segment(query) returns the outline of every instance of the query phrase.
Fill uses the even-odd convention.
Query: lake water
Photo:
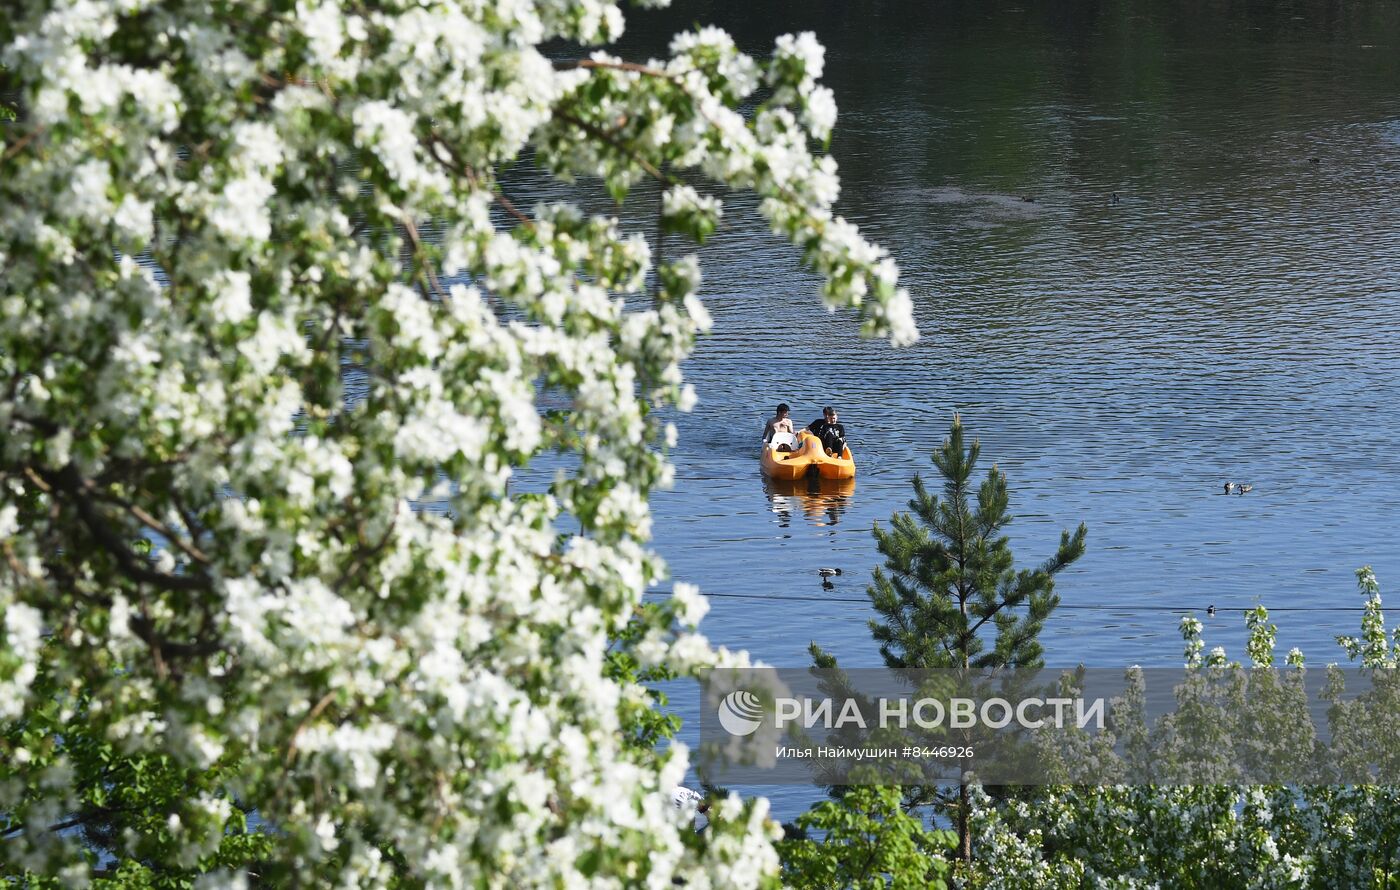
[[[877,558],[869,529],[903,506],[955,410],[1010,480],[1017,562],[1028,567],[1050,555],[1061,529],[1088,523],[1088,554],[1057,580],[1064,604],[1044,634],[1050,663],[1178,664],[1180,613],[1218,606],[1206,637],[1241,655],[1242,621],[1225,611],[1262,602],[1277,610],[1280,645],[1334,658],[1333,636],[1358,627],[1354,568],[1371,563],[1383,583],[1400,581],[1400,9],[1376,4],[1080,4],[1043,10],[1015,4],[680,4],[663,18],[633,12],[629,50],[642,55],[663,34],[695,21],[719,23],[756,54],[782,31],[812,28],[827,47],[827,76],[842,112],[831,150],[842,166],[843,211],[895,254],[914,297],[924,340],[905,351],[858,339],[851,315],[824,311],[790,250],[767,234],[744,201],[728,201],[725,232],[701,255],[715,327],[686,368],[702,402],[682,423],[677,488],[654,499],[656,543],[678,577],[717,595],[704,632],[777,665],[803,664],[813,639],[854,665],[878,665],[860,598]],[[834,403],[851,432],[860,472],[849,496],[774,492],[760,477],[754,440],[778,400],[804,424]],[[835,591],[823,591],[816,567],[842,567]],[[1245,497],[1222,495],[1226,478],[1254,484]]]
[[[1285,3],[862,4],[805,3],[680,3],[667,14],[632,13],[623,55],[643,56],[694,21],[724,25],[748,52],[764,53],[777,33],[811,28],[827,46],[827,77],[842,111],[831,150],[842,166],[842,211],[893,252],[912,291],[924,340],[905,351],[858,339],[851,315],[825,313],[790,249],[771,238],[743,199],[727,202],[725,230],[703,253],[704,295],[717,323],[686,369],[702,400],[682,422],[676,489],[654,498],[656,543],[676,576],[714,595],[704,633],[775,665],[804,665],[813,640],[854,666],[878,665],[862,591],[877,560],[869,528],[905,506],[913,473],[933,471],[928,455],[956,411],[1011,481],[1012,541],[1022,567],[1048,557],[1062,529],[1088,523],[1088,553],[1056,583],[1064,604],[1043,634],[1049,664],[1180,664],[1179,615],[1217,605],[1206,639],[1243,657],[1241,609],[1260,601],[1276,610],[1281,649],[1300,645],[1314,660],[1340,658],[1332,636],[1357,630],[1360,602],[1352,570],[1371,563],[1385,588],[1400,581],[1400,11],[1389,4]],[[805,424],[833,403],[850,431],[860,472],[850,493],[777,492],[760,477],[755,443],[765,417],[780,400]],[[842,567],[834,591],[821,588],[818,566]],[[1245,497],[1222,495],[1226,478],[1255,485]]]

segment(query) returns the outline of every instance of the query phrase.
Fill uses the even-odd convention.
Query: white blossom
[[[665,59],[626,69],[600,49],[585,67],[554,62],[558,47],[617,40],[626,22],[614,0],[554,0],[352,8],[337,0],[221,7],[187,0],[16,0],[0,54],[27,113],[0,133],[0,281],[0,405],[0,628],[0,721],[39,714],[56,740],[88,734],[135,758],[155,754],[197,771],[216,765],[276,831],[272,856],[293,882],[313,886],[636,886],[668,887],[678,875],[700,886],[754,887],[775,881],[776,861],[764,806],[721,805],[727,816],[698,840],[655,800],[686,771],[683,746],[668,756],[628,749],[622,722],[645,692],[605,674],[606,653],[628,621],[641,621],[637,659],[686,673],[749,662],[697,633],[706,602],[685,582],[657,613],[636,608],[666,568],[649,546],[651,492],[672,482],[676,431],[656,410],[697,404],[681,366],[714,322],[701,297],[700,257],[565,202],[516,208],[497,179],[505,166],[533,163],[567,182],[596,177],[618,194],[659,172],[668,230],[698,244],[724,220],[720,190],[753,190],[763,216],[819,278],[825,303],[852,311],[863,334],[913,342],[913,304],[890,257],[832,211],[840,189],[835,162],[807,144],[828,135],[836,113],[814,34],[780,37],[771,60],[753,58],[717,27],[679,34]],[[229,801],[193,790],[172,814],[169,863],[203,886],[244,886],[236,870],[196,875],[225,840]],[[77,805],[72,763],[0,762],[0,818],[54,825]],[[80,837],[26,832],[0,846],[0,871],[39,871],[76,887],[92,877]],[[542,496],[507,487],[514,471],[562,450],[566,466]],[[50,715],[35,704],[77,684],[91,701]],[[43,772],[13,805],[16,769]],[[156,849],[145,827],[122,843]],[[585,875],[579,862],[595,854],[604,871]],[[665,293],[638,300],[656,277]]]

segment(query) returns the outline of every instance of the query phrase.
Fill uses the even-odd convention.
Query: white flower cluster
[[[663,196],[663,212],[675,228],[702,239],[719,219],[707,203],[668,173],[667,168],[696,169],[729,188],[754,190],[761,198],[760,209],[774,230],[800,248],[805,264],[824,278],[823,295],[830,308],[857,307],[862,315],[862,334],[887,337],[897,346],[912,343],[919,337],[909,293],[898,285],[898,269],[885,251],[865,240],[856,227],[831,212],[840,190],[834,159],[809,151],[810,138],[825,139],[835,119],[834,96],[817,82],[824,64],[824,52],[812,33],[779,37],[773,57],[763,64],[738,51],[729,35],[712,27],[677,36],[671,45],[672,58],[636,66],[598,51],[582,67],[594,75],[566,91],[559,106],[565,110],[543,129],[538,159],[565,178],[585,172],[601,176],[617,198],[646,176],[659,179],[668,189]],[[772,92],[748,117],[740,109],[762,85]]]
[[[798,35],[782,35],[776,41],[774,59],[769,80],[780,102],[800,105],[804,124],[814,138],[824,140],[829,138],[837,116],[834,94],[829,88],[816,84],[824,69],[824,50],[812,32],[804,32]]]
[[[664,191],[662,198],[662,218],[672,226],[702,242],[718,225],[722,215],[722,202],[715,198],[701,195],[690,185],[679,185]]]
[[[680,182],[680,171],[760,194],[763,212],[823,277],[829,305],[859,308],[865,334],[915,340],[912,305],[888,256],[830,211],[839,191],[834,161],[808,150],[836,118],[813,35],[780,38],[772,61],[749,59],[717,28],[677,37],[670,59],[632,66],[602,54],[557,68],[538,49],[545,41],[605,42],[622,34],[623,16],[612,0],[429,0],[399,8],[314,0],[212,4],[201,0],[15,0],[0,57],[21,88],[21,120],[0,131],[0,427],[0,721],[48,721],[45,744],[14,746],[0,730],[0,821],[25,827],[0,844],[0,870],[46,872],[76,887],[90,876],[80,835],[57,828],[103,793],[103,771],[150,761],[168,765],[179,800],[111,832],[114,856],[200,872],[216,886],[243,880],[221,848],[236,796],[272,827],[260,868],[308,886],[544,886],[751,887],[773,884],[777,866],[764,806],[723,800],[702,844],[663,801],[687,769],[683,747],[666,757],[630,744],[624,718],[646,694],[609,664],[611,644],[638,625],[637,660],[684,673],[749,663],[694,632],[707,607],[697,591],[681,583],[666,608],[638,611],[642,592],[666,571],[648,547],[650,492],[674,475],[665,455],[676,434],[654,408],[695,404],[679,367],[709,325],[696,254],[670,255],[655,267],[646,239],[564,203],[520,211],[499,186],[497,167],[529,154],[563,179],[599,175],[619,198],[643,175],[665,182],[665,216],[697,244],[721,221],[721,203]],[[510,492],[511,470],[555,449],[574,456],[547,494]],[[566,393],[570,410],[542,412],[535,399],[543,389]],[[630,305],[654,270],[661,286],[647,308]],[[745,117],[740,108],[763,85],[774,95]],[[116,764],[88,763],[108,745]]]
[[[13,664],[8,677],[0,673],[0,719],[11,720],[20,716],[28,692],[37,672],[36,665],[41,633],[41,617],[39,611],[23,603],[11,603],[4,613],[3,633],[4,646]]]

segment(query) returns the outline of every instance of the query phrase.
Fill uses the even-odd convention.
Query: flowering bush
[[[705,184],[757,192],[763,214],[821,277],[828,305],[858,308],[863,333],[906,344],[918,336],[892,260],[830,210],[839,190],[834,161],[808,149],[829,136],[836,112],[813,36],[780,37],[770,60],[751,59],[715,28],[677,36],[667,58],[631,64],[604,53],[553,63],[538,48],[546,40],[601,45],[621,34],[624,16],[611,0],[455,2],[15,0],[0,19],[0,58],[18,91],[20,116],[0,136],[0,652],[0,868],[77,887],[96,874],[138,882],[142,873],[351,886],[668,886],[679,873],[694,887],[769,885],[778,869],[763,806],[721,801],[703,843],[686,830],[666,794],[687,769],[682,745],[660,755],[638,741],[632,721],[647,702],[628,665],[608,661],[609,640],[628,633],[637,668],[662,663],[682,674],[744,661],[695,634],[700,598],[637,614],[641,591],[665,572],[647,546],[649,491],[670,481],[673,432],[655,409],[694,403],[679,366],[708,322],[693,253],[654,265],[646,239],[566,203],[519,209],[502,189],[496,171],[526,154],[560,180],[598,176],[619,201],[643,177],[661,181],[665,227],[701,243],[722,217]],[[512,469],[551,449],[575,456],[545,494],[507,494]],[[540,414],[539,388],[568,393],[572,410]],[[276,828],[253,838],[240,832],[246,808]],[[445,499],[447,513],[415,509],[423,497]],[[363,392],[347,393],[346,372],[364,375]]]
[[[1147,758],[1136,770],[1154,769],[1167,785],[1066,785],[1049,787],[999,806],[982,793],[973,815],[976,862],[967,874],[968,886],[989,888],[1168,887],[1276,888],[1393,887],[1400,884],[1400,786],[1366,783],[1364,768],[1379,765],[1383,776],[1396,775],[1394,756],[1400,635],[1387,638],[1376,579],[1367,566],[1356,574],[1366,602],[1361,639],[1339,638],[1342,647],[1373,677],[1372,689],[1343,700],[1337,672],[1329,670],[1328,746],[1323,747],[1313,738],[1308,699],[1297,682],[1305,661],[1299,650],[1289,651],[1282,678],[1265,671],[1252,673],[1248,697],[1242,691],[1240,665],[1227,662],[1223,649],[1203,655],[1202,623],[1191,616],[1181,622],[1187,665],[1193,675],[1176,692],[1179,715],[1189,714],[1195,726],[1216,726],[1214,737],[1185,739],[1168,730],[1151,736],[1131,715],[1142,707],[1140,682],[1114,716],[1131,718],[1117,727],[1129,758]],[[1269,757],[1300,765],[1319,755],[1319,784],[1283,785],[1238,784],[1253,760]],[[1261,606],[1245,613],[1250,661],[1256,669],[1273,665],[1276,629]],[[1094,745],[1046,753],[1051,757],[1070,755],[1101,769],[1107,751]],[[1242,738],[1268,739],[1269,749],[1260,753],[1235,745]],[[1199,783],[1212,770],[1222,778],[1219,784]],[[1189,775],[1198,784],[1171,784]]]

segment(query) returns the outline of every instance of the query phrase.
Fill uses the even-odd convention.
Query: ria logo
[[[764,714],[763,706],[758,697],[748,691],[738,690],[725,695],[718,708],[718,718],[722,727],[729,733],[736,736],[746,736],[752,734],[762,725]]]

